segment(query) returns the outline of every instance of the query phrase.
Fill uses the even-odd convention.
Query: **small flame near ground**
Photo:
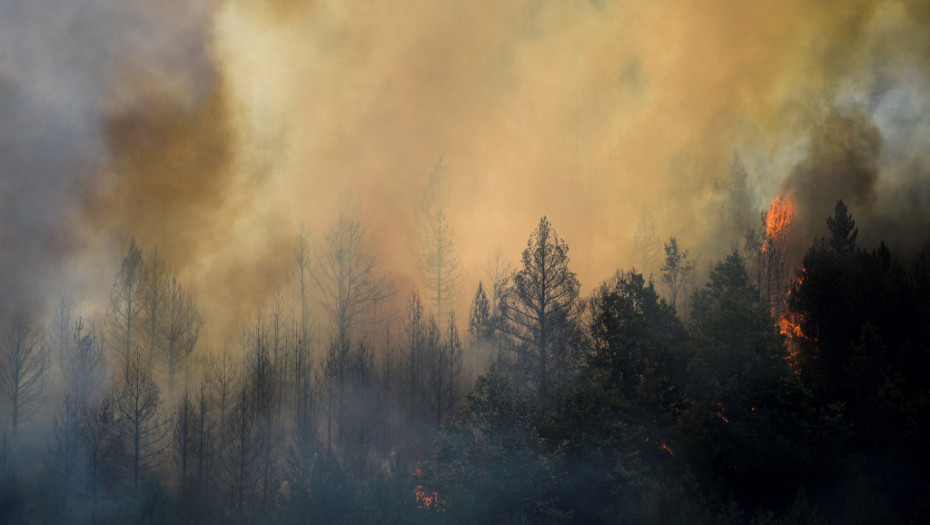
[[[444,512],[445,500],[440,497],[437,491],[427,491],[422,484],[418,484],[415,489],[414,494],[418,509],[424,509],[433,510],[439,512]],[[414,471],[414,475],[419,478],[422,474],[421,462],[417,462]]]

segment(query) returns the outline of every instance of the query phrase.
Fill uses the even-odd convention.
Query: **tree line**
[[[775,238],[754,232],[712,268],[704,285],[695,285],[695,265],[674,237],[665,244],[659,286],[635,269],[619,270],[585,297],[570,264],[568,245],[545,216],[532,231],[515,269],[498,252],[487,266],[488,282],[478,282],[461,334],[452,301],[462,284],[450,227],[442,210],[440,162],[424,200],[423,294],[415,289],[393,313],[394,284],[366,245],[365,230],[357,220],[340,216],[315,247],[305,233],[294,242],[291,279],[226,342],[208,342],[196,299],[157,253],[131,243],[115,276],[106,314],[84,318],[65,300],[41,326],[26,312],[6,316],[0,335],[0,385],[5,403],[0,462],[0,521],[39,523],[179,522],[202,523],[784,523],[917,522],[927,515],[930,376],[927,329],[930,325],[930,268],[926,255],[904,264],[883,244],[871,250],[858,246],[856,224],[841,200],[826,221],[831,237],[814,241],[798,270],[789,275]]]

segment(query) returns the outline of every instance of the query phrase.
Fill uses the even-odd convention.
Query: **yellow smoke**
[[[459,295],[462,310],[496,245],[515,263],[538,217],[546,214],[571,247],[572,264],[586,288],[633,262],[633,238],[644,203],[654,212],[660,241],[673,235],[707,261],[745,232],[720,222],[719,193],[724,192],[734,151],[739,151],[748,169],[752,191],[747,209],[762,209],[798,166],[818,166],[817,161],[803,160],[817,126],[845,107],[871,115],[875,92],[926,74],[928,9],[918,2],[878,1],[814,2],[676,1],[447,1],[350,2],[334,1],[262,2],[255,0],[216,4],[208,46],[217,71],[211,93],[143,106],[141,112],[112,111],[108,119],[119,185],[92,216],[124,238],[135,235],[162,245],[218,316],[235,317],[267,297],[292,264],[289,246],[302,226],[318,237],[340,212],[357,216],[367,228],[373,248],[404,289],[415,286],[419,245],[418,204],[430,172],[440,158],[448,167],[449,216],[466,277]],[[821,221],[818,202],[811,204],[810,221]],[[165,156],[138,146],[168,146]],[[758,215],[748,214],[745,225],[759,226]]]

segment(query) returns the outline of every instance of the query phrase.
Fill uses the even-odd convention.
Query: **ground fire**
[[[438,492],[426,490],[422,484],[417,484],[414,492],[417,508],[432,510],[443,513],[444,509],[445,500],[440,498]],[[422,474],[422,470],[419,461],[414,470],[414,475],[419,478]]]

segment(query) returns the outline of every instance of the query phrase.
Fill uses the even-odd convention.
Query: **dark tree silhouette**
[[[48,322],[45,332],[45,344],[49,353],[49,358],[55,360],[58,364],[61,371],[64,369],[64,361],[69,353],[68,350],[73,341],[72,336],[72,311],[73,305],[71,300],[67,298],[63,298],[59,302],[57,307]]]
[[[139,337],[137,333],[141,328],[143,313],[142,305],[144,288],[143,283],[142,252],[132,240],[126,255],[122,260],[120,270],[117,276],[110,294],[110,306],[108,313],[110,332],[108,340],[112,345],[115,353],[123,366],[123,374],[128,376],[131,361],[134,353],[138,352]]]
[[[192,297],[183,289],[176,278],[172,278],[166,288],[167,292],[164,298],[164,315],[163,328],[161,334],[163,342],[164,359],[166,363],[168,372],[168,400],[172,399],[176,378],[179,371],[183,370],[199,339],[202,325],[201,317]]]
[[[123,438],[126,444],[133,489],[138,489],[140,475],[145,469],[159,465],[163,459],[163,453],[168,444],[164,441],[169,430],[168,421],[161,412],[159,390],[145,364],[142,356],[137,355],[130,360],[126,376],[121,378],[116,386],[116,401]]]
[[[688,250],[680,250],[676,237],[672,237],[667,244],[664,245],[665,255],[665,261],[661,269],[661,277],[668,290],[668,294],[669,302],[673,308],[679,307],[678,300],[683,286],[689,279],[693,278],[695,267],[694,263],[689,259]]]
[[[641,273],[620,271],[600,286],[589,299],[588,330],[590,341],[589,367],[602,373],[604,383],[627,398],[663,411],[673,402],[675,388],[680,387],[684,365],[681,348],[686,340],[686,333],[673,308],[658,296],[652,283],[647,283]]]
[[[251,503],[261,479],[260,465],[261,459],[261,447],[252,392],[247,384],[237,391],[229,417],[225,420],[224,439],[226,445],[224,466],[227,477],[228,492],[235,509],[240,517],[247,520],[251,510]]]
[[[32,417],[44,401],[46,372],[48,365],[48,357],[38,341],[38,336],[25,313],[16,313],[6,322],[0,337],[0,392],[5,400],[9,411],[9,420],[11,436],[15,439],[18,435],[19,427],[22,422]]]
[[[479,345],[485,343],[490,339],[492,327],[491,320],[490,304],[487,296],[484,290],[483,283],[479,281],[477,289],[472,303],[471,312],[469,319],[468,332],[473,342]]]
[[[569,366],[576,335],[575,324],[581,312],[582,305],[578,297],[580,285],[574,273],[568,267],[568,246],[551,227],[549,222],[544,216],[535,231],[531,235],[522,256],[523,268],[513,274],[511,285],[504,292],[501,303],[502,330],[512,338],[512,348],[518,355],[518,365],[522,366],[531,379],[540,402],[548,402],[550,387],[561,384]]]
[[[422,204],[423,225],[422,250],[419,262],[419,270],[424,286],[429,293],[429,298],[433,305],[433,314],[438,319],[443,319],[449,304],[453,303],[461,279],[460,262],[454,255],[453,232],[445,213],[445,174],[448,168],[440,161],[432,172],[427,186],[424,190]]]
[[[325,369],[328,401],[327,420],[327,447],[332,446],[333,417],[342,418],[345,396],[345,370],[352,345],[351,331],[363,315],[372,314],[377,305],[393,294],[393,285],[387,275],[378,271],[375,258],[368,253],[364,241],[364,231],[358,221],[341,216],[333,227],[325,236],[325,246],[323,256],[313,277],[318,288],[320,304],[329,317],[333,327],[333,338],[329,346]]]
[[[853,253],[856,249],[856,240],[858,233],[858,228],[855,227],[855,221],[849,213],[846,206],[842,200],[838,200],[835,206],[834,214],[827,218],[827,224],[831,234],[829,242],[830,247],[835,251],[839,253]]]
[[[139,271],[141,275],[141,290],[139,306],[143,319],[144,328],[140,327],[144,331],[147,347],[147,361],[151,367],[161,353],[164,344],[163,337],[165,308],[170,290],[169,272],[164,261],[155,248],[148,257],[143,257]]]

